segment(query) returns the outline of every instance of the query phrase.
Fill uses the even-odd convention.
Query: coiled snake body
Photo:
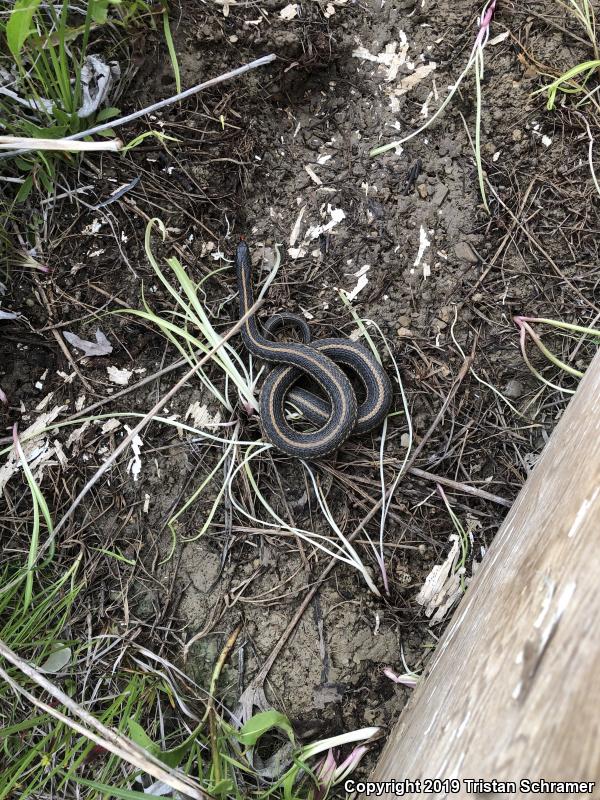
[[[261,390],[259,404],[261,425],[266,438],[281,451],[291,456],[311,460],[320,458],[336,450],[353,432],[364,433],[380,425],[389,411],[392,399],[392,389],[389,378],[371,352],[359,343],[341,338],[331,338],[311,342],[309,327],[303,319],[291,314],[279,314],[271,318],[264,327],[269,334],[284,324],[292,324],[301,331],[304,343],[277,342],[262,335],[253,316],[247,319],[241,331],[243,342],[248,351],[265,361],[277,365],[268,373]],[[242,241],[237,247],[236,266],[241,317],[254,303],[253,297],[250,252],[246,242]],[[298,431],[285,419],[285,400],[291,401],[319,429],[314,431]],[[338,364],[342,365],[357,375],[365,390],[365,397],[359,405],[350,380]],[[319,385],[327,399],[295,386],[304,373]]]

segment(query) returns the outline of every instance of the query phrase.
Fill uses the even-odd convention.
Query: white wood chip
[[[415,268],[419,266],[422,261],[426,251],[429,247],[431,243],[428,238],[426,229],[422,225],[420,228],[420,239],[419,248],[414,264]]]
[[[103,423],[101,427],[101,433],[105,434],[115,430],[120,427],[121,423],[115,418],[111,418]]]
[[[282,20],[289,21],[293,19],[299,15],[300,9],[299,4],[295,3],[291,3],[284,7],[279,13],[279,15]]]
[[[305,165],[304,168],[307,173],[312,180],[313,180],[315,184],[321,186],[323,182],[322,181],[316,174],[313,169],[309,165]]]
[[[185,415],[185,420],[192,419],[194,426],[202,430],[217,430],[221,422],[221,416],[219,412],[211,414],[206,404],[202,404],[198,401],[194,401],[188,408]]]
[[[300,230],[303,216],[306,210],[307,205],[303,205],[296,219],[289,238],[289,246],[293,248],[300,234]]]
[[[506,30],[493,38],[489,40],[488,45],[493,46],[498,44],[506,40],[510,34],[510,30]]]
[[[141,451],[143,446],[143,442],[139,435],[136,434],[133,438],[130,445],[133,455],[129,461],[127,467],[127,472],[131,474],[135,482],[137,482],[141,473],[142,466],[141,455]],[[131,433],[131,428],[125,424],[125,428],[128,434]]]
[[[37,479],[45,464],[54,454],[54,448],[50,448],[48,439],[44,431],[62,411],[66,410],[68,406],[62,405],[43,413],[26,429],[19,433],[22,448],[26,459],[33,471],[38,470]],[[10,478],[22,468],[13,446],[5,462],[0,468],[0,493]]]
[[[426,607],[425,612],[427,617],[433,616],[432,623],[439,622],[462,595],[461,578],[465,569],[455,570],[460,551],[458,537],[454,535],[449,538],[453,542],[450,552],[442,564],[434,566],[416,598],[416,602]]]
[[[127,386],[134,372],[125,368],[120,369],[115,366],[109,366],[107,369],[108,376],[110,381],[118,385]]]

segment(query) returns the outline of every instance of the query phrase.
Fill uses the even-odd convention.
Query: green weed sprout
[[[204,789],[211,797],[236,800],[250,797],[249,789],[251,784],[259,784],[250,795],[258,800],[313,800],[324,798],[331,787],[343,781],[357,766],[371,743],[381,735],[378,727],[363,728],[298,747],[292,725],[287,717],[275,709],[257,712],[242,724],[228,722],[216,697],[217,685],[222,668],[233,648],[242,627],[238,626],[229,637],[213,670],[205,712],[193,730],[178,744],[167,749],[158,745],[144,729],[136,717],[127,719],[128,733],[133,742],[170,767],[181,769],[185,775],[195,775]],[[270,780],[256,771],[253,758],[264,736],[284,740],[279,752],[279,768]],[[344,760],[339,760],[340,747],[355,745]],[[94,789],[108,791],[111,787],[95,782]],[[313,766],[308,762],[324,753],[328,754]],[[133,799],[134,795],[117,792],[113,796]],[[90,782],[77,780],[85,785],[93,786]]]
[[[577,109],[588,102],[595,106],[596,112],[600,113],[600,104],[594,95],[594,91],[588,91],[587,84],[591,77],[600,70],[600,58],[580,63],[565,72],[551,83],[537,90],[534,94],[547,93],[547,110],[555,110],[558,92],[567,95],[582,95],[581,100],[577,103],[575,112],[582,120],[587,132],[589,144],[588,153],[588,161],[591,175],[596,190],[600,196],[600,184],[595,169],[593,151],[595,140],[589,121],[583,113]]]
[[[38,551],[41,529],[41,521],[43,517],[51,541],[52,541],[53,523],[46,501],[31,471],[17,434],[17,423],[13,427],[13,441],[15,450],[21,462],[24,474],[30,490],[33,506],[33,522],[31,534],[23,601],[23,612],[27,611],[32,601],[33,585],[36,564],[38,559]],[[51,543],[48,560],[52,560],[54,553],[54,544]]]
[[[558,95],[580,97],[574,108],[578,109],[587,104],[594,105],[596,113],[600,113],[600,103],[597,98],[596,93],[597,89],[588,90],[587,86],[590,80],[600,69],[600,53],[596,33],[596,26],[595,13],[590,0],[559,0],[560,4],[575,16],[583,27],[593,48],[594,58],[582,62],[570,68],[556,78],[550,83],[537,90],[534,94],[547,93],[547,108],[550,112],[555,109]],[[587,118],[582,112],[577,110],[576,112],[581,118],[586,128],[589,141],[588,159],[592,178],[597,192],[600,196],[600,183],[596,175],[593,157],[594,136]]]
[[[586,84],[594,73],[600,68],[600,59],[593,59],[581,63],[569,69],[549,84],[542,87],[533,93],[536,94],[547,92],[548,97],[547,102],[547,110],[554,110],[556,106],[556,102],[558,93],[575,95],[580,94],[584,94],[589,98],[593,100],[593,96],[586,91]]]
[[[556,367],[572,377],[580,379],[584,373],[561,360],[551,351],[546,346],[532,324],[544,324],[575,334],[580,334],[584,337],[600,340],[600,330],[595,328],[577,325],[547,318],[540,318],[517,316],[513,318],[520,333],[520,345],[522,356],[529,369],[536,378],[550,388],[569,394],[575,394],[574,390],[562,387],[547,380],[531,363],[528,357],[526,347],[527,336],[529,336],[541,353]]]

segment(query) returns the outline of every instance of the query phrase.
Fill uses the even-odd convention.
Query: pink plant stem
[[[379,567],[381,574],[385,593],[389,596],[389,584],[385,560],[382,554],[378,552],[374,553],[376,561]]]
[[[494,16],[497,0],[492,0],[483,12],[479,24],[479,31],[475,41],[473,50],[475,51],[477,48],[485,46],[489,37],[489,31],[491,22]]]
[[[344,761],[339,765],[335,771],[334,778],[334,783],[338,783],[342,779],[352,772],[358,765],[362,758],[369,748],[363,744],[354,748]]]
[[[534,342],[539,348],[541,343],[541,339],[534,329],[527,322],[536,319],[519,316],[515,316],[513,320],[519,329],[520,333],[520,348],[525,361],[527,362],[526,347],[526,335],[529,334]]]
[[[383,670],[383,674],[395,683],[399,684],[404,685],[410,688],[415,688],[417,682],[417,678],[415,677],[404,675],[398,675],[389,667],[385,667]]]
[[[447,497],[443,488],[439,483],[436,483],[436,487],[445,504],[449,505],[447,498]]]

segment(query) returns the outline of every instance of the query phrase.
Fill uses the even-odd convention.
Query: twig
[[[441,484],[462,493],[471,495],[494,503],[508,508],[512,508],[512,501],[505,498],[488,492],[479,488],[425,471],[415,467],[411,467],[408,471],[411,475],[430,481]]]
[[[88,392],[92,393],[94,391],[92,386],[83,375],[79,369],[76,362],[73,357],[63,338],[56,329],[52,329],[52,334],[63,353],[77,375]],[[38,283],[37,289],[47,309],[49,319],[53,320],[54,318],[48,296],[39,282]]]
[[[155,380],[157,380],[173,371],[182,367],[189,363],[187,358],[182,358],[172,364],[152,374],[145,377],[136,383],[128,386],[117,392],[91,405],[86,407],[75,413],[62,419],[61,422],[66,423],[91,414],[100,408],[142,387]],[[12,442],[12,436],[0,438],[0,445],[4,444],[8,444]],[[202,351],[197,351],[193,354],[196,358],[202,355]],[[52,327],[41,330],[52,330]],[[80,374],[75,367],[78,375]],[[85,383],[84,379],[81,380]]]
[[[584,303],[590,307],[596,312],[600,311],[598,307],[585,297],[585,296],[561,270],[549,254],[528,229],[516,216],[512,210],[505,204],[489,181],[486,178],[486,183],[498,202],[507,212],[517,226],[525,235],[538,252],[544,257],[558,276],[582,299]]]
[[[590,41],[578,36],[574,31],[560,25],[553,19],[538,13],[531,8],[531,4],[529,4],[521,10],[517,8],[513,8],[509,11],[513,15],[521,15],[525,17],[533,16],[538,18],[548,25],[560,31],[571,38],[588,47],[590,46]],[[518,43],[518,41],[515,36],[511,37]]]
[[[58,201],[67,198],[72,200],[74,195],[81,194],[85,194],[95,188],[94,184],[82,186],[76,189],[69,189],[57,194],[41,199],[40,203],[42,207],[47,205],[51,207]],[[57,183],[57,187],[62,188],[64,187]]]
[[[575,113],[581,118],[586,128],[589,140],[588,151],[588,159],[591,175],[598,195],[600,195],[600,184],[596,175],[594,164],[593,151],[595,141],[587,119],[586,119],[585,115],[577,111]]]
[[[518,222],[518,218],[514,217],[511,226],[502,239],[493,256],[488,263],[486,267],[475,283],[471,287],[465,296],[457,306],[457,310],[461,310],[467,300],[471,297],[483,282],[496,263],[511,239],[515,228]],[[531,192],[538,178],[534,177],[531,181],[521,200],[519,206],[518,215],[521,215]]]
[[[144,378],[132,385],[126,387],[112,395],[104,398],[90,406],[84,408],[80,411],[64,419],[65,422],[71,421],[90,414],[107,404],[126,395],[131,392],[141,388],[151,382],[157,380],[189,363],[187,358],[181,358],[181,359]],[[192,354],[196,357],[201,356],[201,351]]]
[[[439,424],[458,389],[469,371],[473,363],[478,339],[478,335],[476,335],[470,355],[464,359],[463,363],[455,380],[443,404],[428,430],[424,435],[407,462],[402,474],[406,474],[412,467],[427,442]]]

